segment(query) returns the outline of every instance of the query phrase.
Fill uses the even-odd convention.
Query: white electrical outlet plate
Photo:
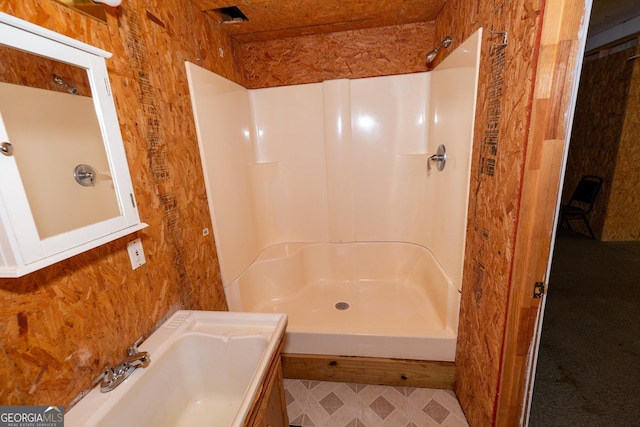
[[[142,245],[141,239],[139,238],[127,243],[127,248],[129,255],[131,263],[132,269],[134,270],[146,263],[146,261]]]

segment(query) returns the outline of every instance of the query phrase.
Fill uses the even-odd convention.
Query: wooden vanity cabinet
[[[245,426],[256,427],[288,427],[289,424],[284,393],[284,386],[281,359],[282,341],[278,350],[272,359],[269,368],[259,391],[255,399],[248,417]]]

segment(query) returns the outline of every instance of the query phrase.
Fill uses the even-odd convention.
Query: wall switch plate
[[[133,271],[146,263],[146,261],[142,245],[141,239],[139,238],[127,243],[127,248]]]

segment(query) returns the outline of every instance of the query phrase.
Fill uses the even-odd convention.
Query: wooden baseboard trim
[[[415,360],[341,356],[316,355],[306,354],[290,354],[282,353],[283,378],[292,379],[301,379],[383,385],[446,389],[454,389],[456,368],[454,362],[442,362]]]

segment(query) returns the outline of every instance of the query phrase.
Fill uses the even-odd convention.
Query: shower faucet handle
[[[446,162],[446,149],[444,145],[440,144],[437,149],[437,153],[427,158],[427,170],[429,174],[431,170],[431,161],[435,162],[437,167],[438,171],[442,171],[444,169]]]
[[[0,143],[0,153],[6,156],[12,156],[14,150],[12,144],[8,142],[4,142]]]

